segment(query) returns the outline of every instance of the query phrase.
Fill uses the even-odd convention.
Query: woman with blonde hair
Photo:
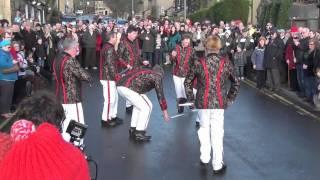
[[[219,52],[222,46],[220,38],[216,36],[210,36],[206,42],[206,56],[198,61],[196,61],[194,66],[188,74],[184,83],[188,101],[193,103],[198,110],[198,116],[200,120],[200,127],[198,131],[198,135],[200,142],[200,164],[204,166],[209,164],[211,157],[211,148],[213,152],[212,164],[214,174],[221,174],[225,172],[226,166],[223,160],[223,148],[224,126],[224,112],[226,108],[232,104],[235,99],[239,89],[240,84],[238,79],[234,73],[232,62],[227,58],[220,55]],[[197,91],[195,98],[193,94],[193,83],[194,79],[197,79]],[[232,83],[228,90],[226,85],[228,80]]]

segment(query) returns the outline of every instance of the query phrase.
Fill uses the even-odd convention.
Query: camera
[[[91,157],[86,155],[84,151],[85,146],[83,145],[85,144],[81,144],[81,141],[85,135],[88,125],[83,124],[78,122],[74,120],[71,120],[67,128],[66,132],[71,136],[70,140],[70,144],[71,143],[78,148],[83,152],[88,163],[92,163],[95,167],[95,174],[94,178],[90,178],[93,180],[97,180],[98,174],[98,166],[97,162],[92,159]],[[80,145],[76,145],[75,142],[78,142],[79,144]]]
[[[75,140],[77,142],[81,142],[80,141],[84,136],[88,127],[87,125],[80,123],[74,120],[71,120],[67,128],[66,132],[70,134],[71,137],[70,142],[74,144]]]

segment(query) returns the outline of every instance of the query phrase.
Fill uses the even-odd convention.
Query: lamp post
[[[130,0],[132,1],[132,17],[134,17],[134,0]]]
[[[187,0],[184,0],[184,20],[186,20],[187,16]]]
[[[318,27],[320,30],[320,1],[317,5],[318,10],[319,8],[318,21]]]

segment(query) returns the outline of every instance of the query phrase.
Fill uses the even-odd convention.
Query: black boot
[[[108,128],[117,126],[116,122],[115,122],[111,120],[106,120],[108,121],[101,120],[101,124],[103,127],[107,127]]]
[[[126,107],[126,113],[132,113],[133,109],[133,106],[129,106],[131,107]]]
[[[129,132],[129,138],[134,139],[135,138],[136,128],[134,127],[130,127]]]
[[[151,140],[151,136],[146,135],[146,132],[144,131],[137,131],[136,129],[135,136],[135,141],[140,142],[146,142]]]
[[[111,121],[115,122],[118,126],[119,125],[123,124],[123,120],[121,118],[115,117],[114,119],[113,117]]]

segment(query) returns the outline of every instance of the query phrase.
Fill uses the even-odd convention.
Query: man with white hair
[[[70,141],[70,136],[66,131],[68,125],[71,120],[74,120],[80,123],[84,124],[84,118],[82,105],[81,100],[81,81],[91,81],[90,75],[83,69],[79,63],[75,58],[79,52],[79,43],[75,40],[70,38],[66,38],[62,44],[64,51],[59,54],[58,55],[53,63],[53,70],[56,83],[55,84],[55,92],[58,99],[61,102],[66,114],[66,118],[62,126],[62,133],[63,137],[66,141]]]

